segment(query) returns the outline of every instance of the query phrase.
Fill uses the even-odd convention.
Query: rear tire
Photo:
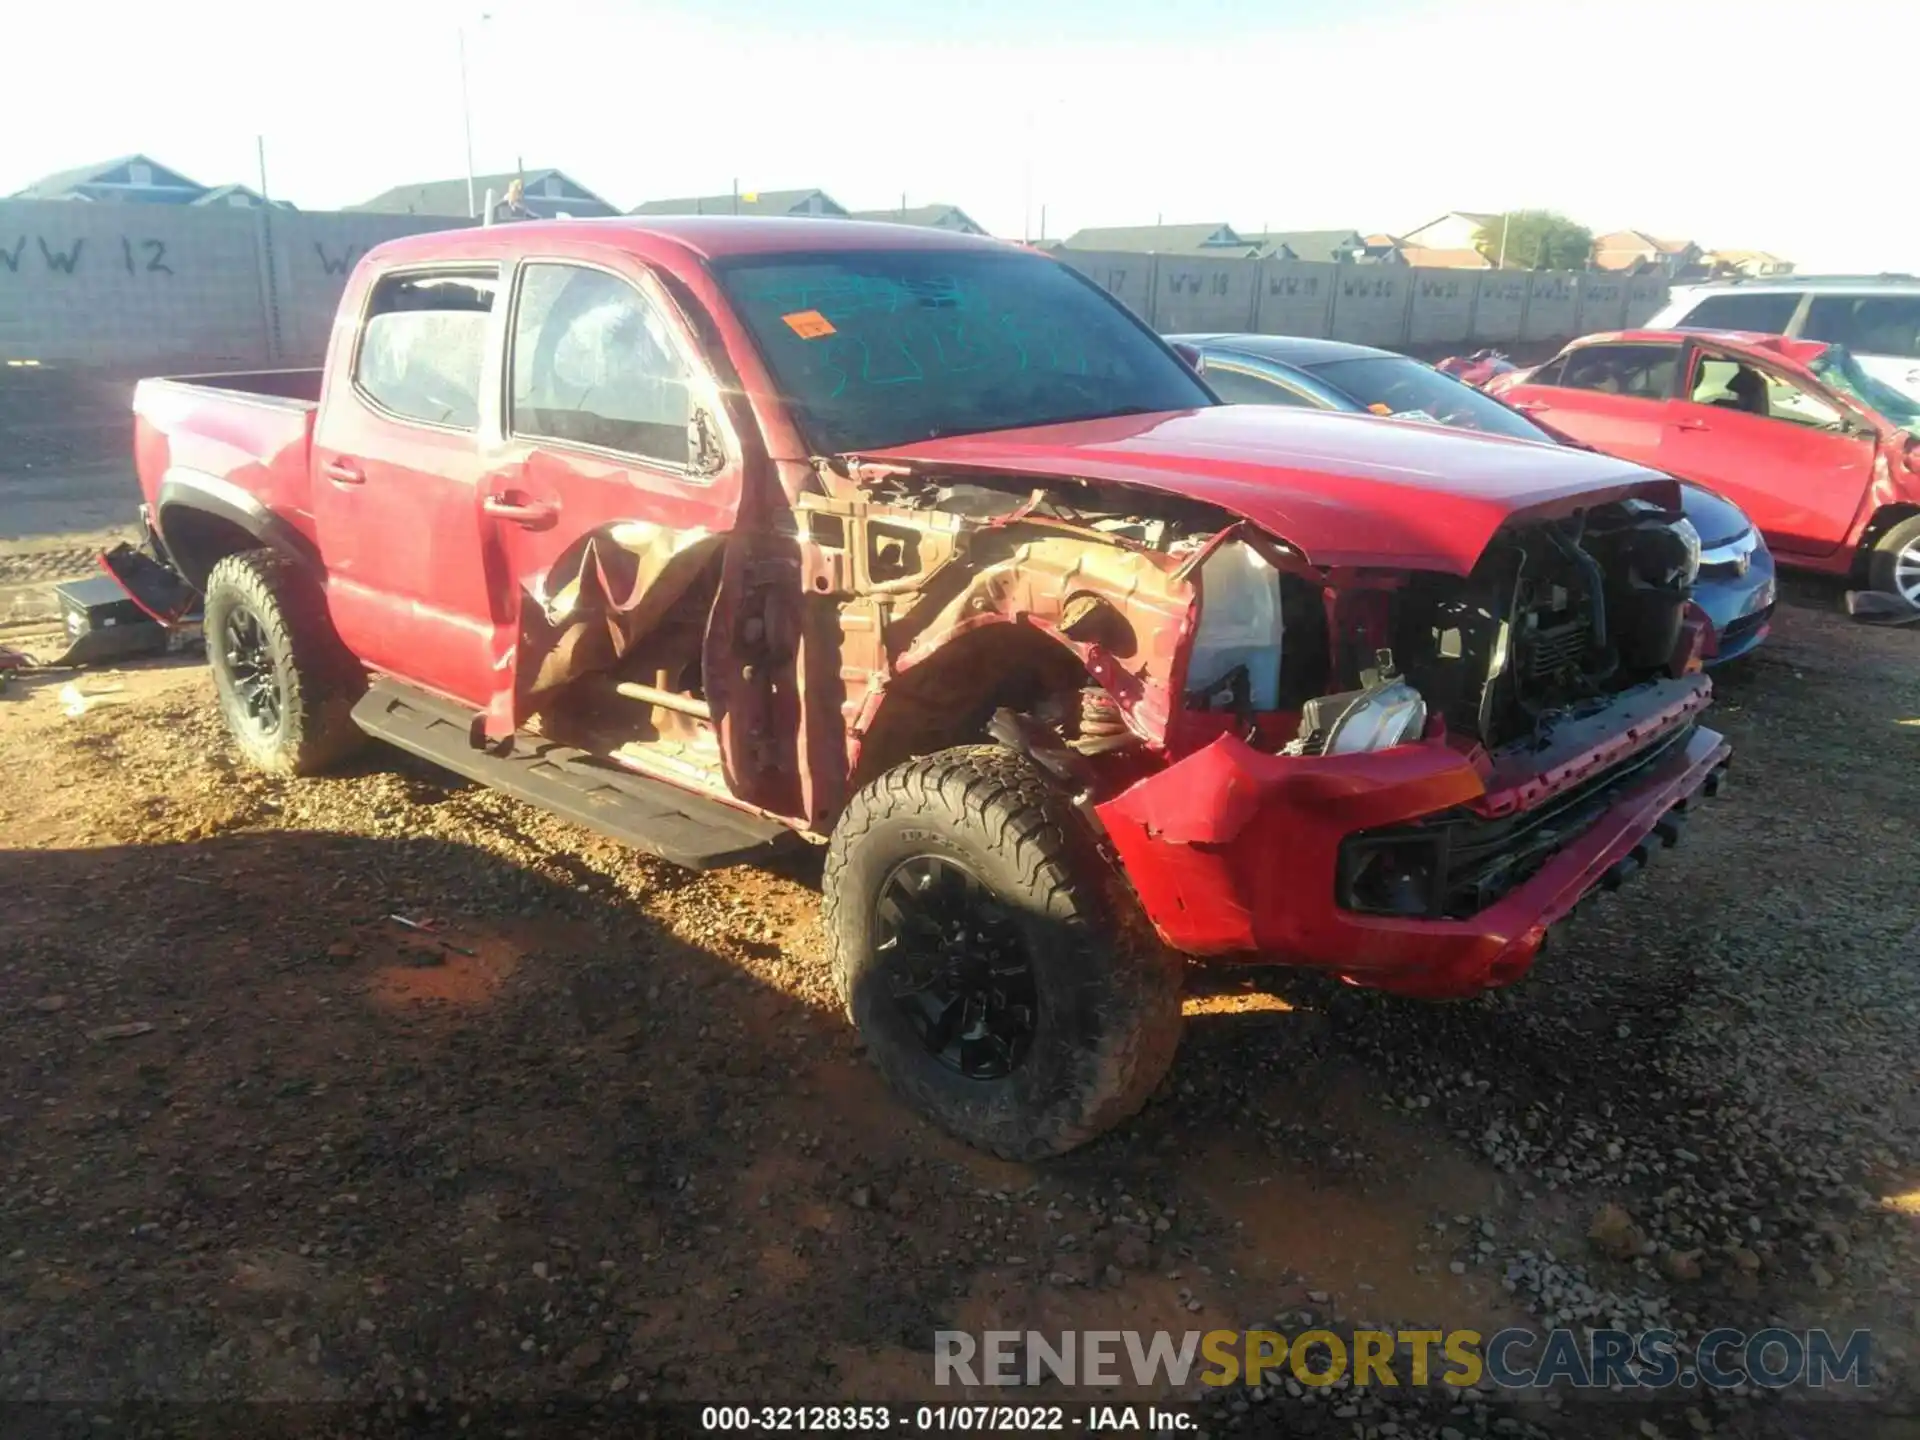
[[[1895,525],[1877,540],[1868,560],[1868,581],[1870,589],[1899,596],[1916,608],[1920,608],[1920,516],[1912,516]]]
[[[205,586],[204,625],[207,651],[223,718],[243,755],[256,767],[274,774],[301,776],[314,774],[358,747],[364,737],[349,715],[365,686],[365,676],[334,632],[321,588],[308,572],[287,558],[263,549],[233,554],[216,563]]]
[[[899,765],[855,796],[834,831],[826,859],[824,915],[836,983],[877,1067],[907,1100],[956,1136],[1008,1159],[1031,1160],[1071,1150],[1112,1127],[1144,1105],[1171,1065],[1181,1034],[1182,961],[1161,944],[1057,787],[1029,761],[1002,747],[970,745]]]

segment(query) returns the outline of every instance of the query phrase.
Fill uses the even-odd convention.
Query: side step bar
[[[461,775],[639,849],[695,870],[712,869],[766,858],[778,848],[801,843],[796,833],[782,824],[620,768],[577,749],[523,734],[490,749],[474,746],[476,713],[400,682],[379,678],[353,709],[352,718],[368,734]]]

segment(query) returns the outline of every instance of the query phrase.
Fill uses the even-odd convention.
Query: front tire
[[[1008,1159],[1031,1160],[1071,1150],[1114,1126],[1143,1106],[1172,1064],[1181,1033],[1182,962],[1160,943],[1056,786],[1031,762],[1000,746],[972,746],[944,751],[889,770],[854,798],[833,833],[826,860],[824,915],[836,984],[878,1067],[902,1096],[959,1138]]]
[[[254,766],[277,775],[313,775],[357,747],[363,737],[349,715],[365,686],[364,676],[333,630],[320,586],[293,561],[269,551],[255,550],[229,556],[216,563],[207,580],[203,613],[205,641],[222,715],[238,748]]]
[[[1874,590],[1899,596],[1914,608],[1920,608],[1920,516],[1912,516],[1896,524],[1877,540],[1869,557],[1868,568],[1869,587]]]

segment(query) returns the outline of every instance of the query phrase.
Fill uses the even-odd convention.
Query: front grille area
[[[1723,650],[1733,649],[1743,642],[1753,631],[1768,623],[1773,607],[1769,605],[1761,610],[1748,614],[1728,623],[1719,633],[1719,647]]]
[[[1473,916],[1537,873],[1553,856],[1597,822],[1621,792],[1668,755],[1684,749],[1695,728],[1687,724],[1641,753],[1526,812],[1491,820],[1463,807],[1405,825],[1354,833],[1342,842],[1336,879],[1338,904],[1351,911],[1411,918],[1464,919]]]

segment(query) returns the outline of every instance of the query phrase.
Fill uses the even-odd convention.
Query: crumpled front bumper
[[[1648,687],[1536,756],[1479,765],[1441,741],[1427,741],[1356,756],[1288,757],[1262,752],[1231,736],[1223,737],[1100,804],[1096,811],[1151,922],[1171,948],[1193,956],[1317,967],[1368,986],[1431,999],[1462,996],[1514,982],[1528,971],[1550,928],[1600,885],[1616,883],[1648,860],[1655,842],[1673,844],[1679,835],[1678,817],[1698,793],[1713,792],[1732,751],[1720,734],[1696,725],[1711,696],[1710,682],[1697,675]],[[1466,919],[1418,918],[1368,913],[1342,906],[1337,891],[1341,843],[1356,832],[1396,827],[1463,810],[1492,821],[1525,815],[1619,770],[1628,776],[1606,791],[1598,815],[1551,853],[1532,873]],[[1634,768],[1634,759],[1664,744],[1658,759]]]

